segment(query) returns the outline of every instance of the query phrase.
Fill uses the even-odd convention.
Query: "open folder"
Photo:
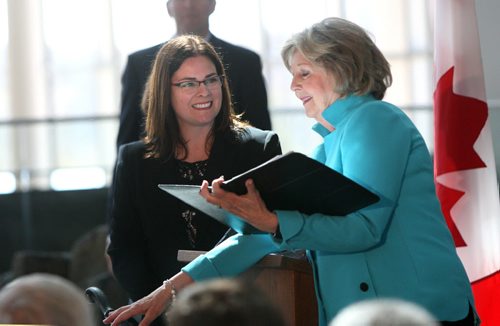
[[[320,213],[337,216],[342,216],[372,204],[380,200],[377,195],[336,171],[315,160],[297,152],[290,152],[278,156],[229,180],[223,181],[222,188],[240,195],[246,193],[245,181],[251,178],[269,210],[296,210],[306,214]],[[253,233],[260,232],[239,218],[214,205],[209,203],[199,194],[200,186],[184,185],[160,184],[160,188],[165,191],[206,214],[242,233]]]

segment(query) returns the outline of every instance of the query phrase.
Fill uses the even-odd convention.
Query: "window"
[[[430,16],[427,1],[394,0],[369,1],[363,0],[311,0],[306,2],[297,0],[282,0],[250,2],[246,1],[223,0],[217,2],[217,8],[211,18],[211,28],[213,33],[231,42],[251,48],[260,54],[263,60],[270,105],[272,110],[273,126],[280,136],[284,151],[295,150],[308,154],[314,144],[322,140],[313,132],[308,132],[308,127],[316,123],[304,116],[302,107],[289,88],[291,77],[284,67],[280,55],[281,46],[292,34],[296,33],[328,16],[339,16],[351,20],[368,30],[390,63],[394,80],[393,85],[389,88],[385,99],[403,108],[421,131],[428,146],[432,148],[433,127],[432,100],[432,36],[430,28]],[[237,15],[238,12],[244,12],[244,15]],[[280,19],[276,19],[276,15],[280,15]]]
[[[0,0],[0,107],[8,108],[0,111],[0,176],[11,185],[3,192],[22,189],[51,187],[61,189],[101,187],[110,181],[116,153],[115,148],[121,85],[120,79],[127,56],[131,52],[163,42],[175,33],[175,23],[168,15],[164,1],[152,0],[91,0],[80,2],[64,0],[44,0],[33,3],[29,0]],[[304,116],[302,107],[289,88],[291,77],[282,64],[280,54],[281,46],[293,34],[328,16],[340,16],[356,22],[368,30],[391,64],[395,84],[387,92],[386,99],[403,108],[421,131],[429,147],[432,147],[432,45],[428,1],[396,0],[367,1],[363,0],[279,0],[267,1],[219,0],[210,21],[212,32],[220,38],[252,49],[262,56],[274,129],[280,136],[284,151],[291,150],[308,153],[321,138],[307,128],[315,122]]]

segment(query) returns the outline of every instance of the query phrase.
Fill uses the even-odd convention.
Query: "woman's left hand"
[[[212,189],[210,192],[208,181],[204,180],[202,184],[200,193],[208,202],[218,206],[235,215],[239,216],[258,229],[265,232],[271,233],[275,232],[278,224],[278,220],[276,214],[268,210],[253,182],[250,178],[245,183],[247,193],[243,195],[237,195],[231,192],[224,191],[220,185],[224,180],[223,176],[212,181]]]
[[[170,293],[161,286],[147,296],[129,305],[123,306],[111,312],[103,321],[104,324],[111,324],[111,326],[120,325],[121,323],[134,316],[144,314],[144,316],[139,325],[140,326],[147,326],[156,318],[166,310],[167,304],[171,299]]]

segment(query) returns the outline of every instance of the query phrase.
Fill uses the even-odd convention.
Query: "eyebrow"
[[[179,79],[179,81],[196,81],[198,80],[194,77],[186,77]],[[209,77],[217,76],[217,72],[212,72],[214,73],[210,73],[206,75],[205,75],[204,79],[211,78]]]
[[[306,66],[312,66],[312,63],[305,61],[303,62],[301,62],[296,65],[297,67]]]

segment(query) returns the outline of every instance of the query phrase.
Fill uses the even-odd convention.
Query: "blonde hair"
[[[353,23],[344,19],[332,17],[315,24],[294,36],[286,42],[281,53],[285,65],[290,71],[290,60],[295,51],[300,51],[307,60],[324,68],[336,78],[337,84],[336,92],[343,96],[353,93],[359,95],[372,94],[375,98],[380,99],[384,97],[386,89],[392,84],[392,76],[388,62],[364,29]]]

